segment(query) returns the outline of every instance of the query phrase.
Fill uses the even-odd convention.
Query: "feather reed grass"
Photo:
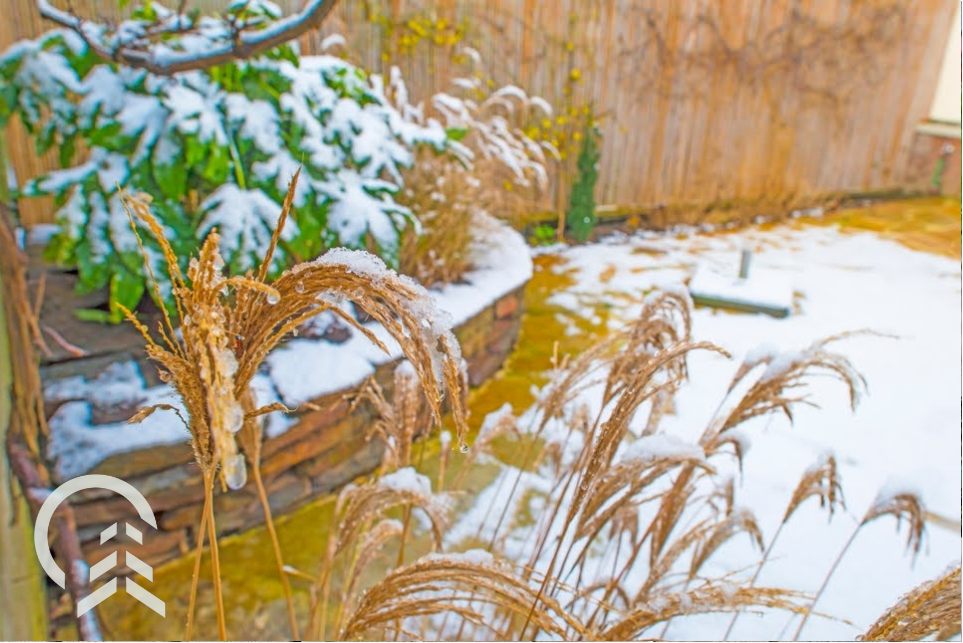
[[[441,423],[443,399],[449,391],[450,408],[460,442],[464,440],[466,425],[461,391],[464,381],[462,361],[457,341],[421,286],[386,269],[381,261],[366,253],[338,250],[288,270],[271,283],[266,283],[269,265],[291,207],[298,175],[292,180],[270,244],[258,270],[239,277],[224,277],[217,230],[211,232],[184,275],[161,226],[150,212],[150,197],[126,195],[124,203],[144,258],[146,271],[154,276],[139,234],[137,222],[144,224],[160,244],[172,284],[178,327],[162,305],[163,319],[156,330],[158,339],[129,310],[122,311],[144,336],[148,356],[159,365],[162,380],[169,382],[182,398],[188,416],[182,419],[190,433],[193,451],[204,478],[205,500],[196,556],[199,562],[206,530],[211,549],[220,638],[227,636],[220,580],[220,565],[212,498],[213,484],[217,476],[225,488],[236,489],[245,486],[248,468],[254,469],[254,478],[270,530],[275,557],[285,590],[292,634],[296,639],[299,634],[288,580],[258,468],[263,437],[260,420],[265,413],[288,410],[278,403],[255,409],[250,383],[267,354],[289,333],[313,316],[330,309],[387,352],[384,343],[340,308],[341,301],[351,300],[381,324],[401,347],[421,385],[433,419]],[[192,585],[186,638],[190,639],[197,582],[196,573]],[[155,279],[152,292],[159,302],[163,299]],[[150,408],[135,416],[135,421],[158,409]]]
[[[818,498],[821,507],[827,510],[831,519],[837,508],[846,509],[836,459],[832,454],[825,454],[817,463],[806,470],[794,491],[785,513],[749,582],[750,587],[754,586],[764,566],[768,560],[783,529],[798,508],[809,498]],[[733,617],[722,639],[727,641],[739,617],[739,611]]]
[[[834,336],[799,351],[750,355],[737,371],[722,403],[695,444],[676,440],[662,431],[660,423],[687,374],[686,357],[694,350],[724,351],[691,339],[690,303],[684,293],[657,293],[646,300],[639,318],[624,331],[610,335],[573,357],[556,357],[555,369],[524,425],[505,407],[488,416],[463,464],[467,467],[500,440],[524,440],[529,443],[517,473],[502,476],[475,536],[467,540],[484,548],[463,555],[435,554],[398,564],[341,613],[334,629],[314,632],[337,638],[367,637],[377,632],[397,638],[619,640],[650,637],[655,626],[667,628],[674,619],[700,613],[781,610],[802,616],[801,631],[849,545],[845,546],[813,599],[800,592],[755,585],[781,531],[806,501],[815,498],[830,515],[845,507],[837,460],[829,454],[803,473],[772,539],[767,543],[752,510],[737,505],[734,478],[720,474],[722,461],[740,463],[747,447],[741,431],[752,420],[780,412],[791,420],[797,404],[815,405],[806,392],[807,378],[826,372],[844,385],[855,408],[866,383],[847,358],[826,346],[849,335]],[[865,514],[861,526],[888,514],[909,523],[908,548],[915,553],[920,547],[925,513],[917,495],[900,490],[880,495]],[[704,577],[706,565],[742,533],[764,554],[749,579]],[[390,539],[411,537],[375,512],[368,524],[380,547]],[[540,510],[527,522],[517,517],[527,498],[538,498]],[[525,484],[533,466],[550,485],[538,492]],[[458,492],[466,476],[456,475],[446,496]],[[953,630],[954,618],[940,613],[942,631]],[[600,399],[594,408],[582,400],[595,389]],[[387,419],[397,416],[385,399],[379,406]],[[511,577],[488,572],[492,567],[510,571]],[[438,550],[437,534],[432,533],[432,549]]]
[[[957,564],[935,579],[922,583],[902,597],[898,602],[887,610],[859,639],[865,641],[897,641],[920,640],[934,635],[936,640],[947,640],[961,633],[961,567]]]
[[[436,284],[458,282],[473,267],[473,236],[479,229],[479,220],[489,215],[513,221],[517,227],[532,214],[532,207],[547,193],[549,185],[547,166],[550,156],[558,155],[548,143],[536,141],[525,132],[525,126],[532,120],[551,116],[551,109],[545,101],[510,85],[492,91],[476,77],[456,79],[450,93],[435,94],[426,104],[410,105],[407,89],[397,68],[391,68],[386,85],[386,94],[406,119],[416,122],[441,121],[452,135],[445,153],[429,149],[419,150],[414,165],[402,171],[403,186],[394,199],[417,214],[421,229],[408,229],[402,239],[400,258],[401,273],[413,276],[427,288]]]
[[[812,599],[796,591],[755,585],[783,527],[808,499],[817,499],[830,515],[844,504],[836,460],[828,455],[805,473],[792,495],[779,527],[768,544],[751,509],[738,506],[736,484],[723,465],[740,467],[747,446],[743,435],[757,418],[783,412],[792,422],[795,405],[815,405],[805,390],[808,377],[827,373],[845,385],[854,408],[866,383],[847,358],[828,346],[847,335],[834,336],[796,352],[763,351],[749,356],[738,369],[718,409],[692,443],[665,433],[663,423],[688,375],[687,358],[694,351],[726,352],[691,336],[691,301],[685,292],[657,292],[645,299],[639,318],[572,357],[556,356],[552,374],[524,423],[507,406],[487,418],[470,450],[465,440],[465,379],[458,345],[423,288],[363,253],[336,250],[266,282],[267,266],[290,208],[293,181],[272,243],[259,270],[242,277],[222,277],[215,231],[184,276],[143,198],[128,198],[130,212],[158,237],[171,274],[180,335],[166,315],[157,330],[158,340],[128,312],[165,378],[182,394],[196,458],[206,482],[188,619],[188,639],[205,535],[210,541],[220,636],[226,636],[212,491],[217,476],[228,489],[243,486],[250,470],[265,512],[277,566],[283,579],[292,635],[313,639],[400,638],[618,640],[650,637],[655,627],[692,614],[734,612],[727,636],[742,611],[781,610],[802,615],[797,638],[860,527],[887,514],[909,524],[908,549],[919,551],[926,516],[918,496],[903,490],[880,495],[866,513]],[[311,582],[307,626],[299,630],[290,586],[259,470],[263,415],[288,410],[279,404],[256,408],[249,385],[260,363],[283,336],[317,313],[331,311],[384,349],[382,342],[340,307],[344,300],[355,301],[401,345],[408,362],[396,368],[390,387],[367,381],[351,405],[369,404],[375,414],[367,435],[386,444],[379,472],[340,491],[317,575],[297,574]],[[515,471],[506,469],[470,543],[482,549],[453,552],[451,511],[472,466],[503,440],[527,442]],[[959,617],[946,598],[959,590],[959,568],[911,593],[866,633],[867,639],[959,630]],[[441,422],[444,400],[455,424],[455,437],[444,440],[437,490],[412,457],[412,444]],[[751,577],[705,575],[732,540],[743,534],[764,554]],[[931,623],[907,624],[907,614],[923,613]],[[445,468],[461,467],[442,492]],[[454,441],[464,458],[454,460],[447,450]],[[145,408],[135,420],[167,408]]]
[[[534,598],[534,591],[528,582],[485,552],[476,550],[460,554],[430,555],[388,574],[365,593],[357,609],[346,622],[339,635],[342,640],[355,638],[378,626],[405,619],[452,611],[478,626],[491,628],[492,624],[485,613],[477,608],[479,604],[490,604],[516,615],[524,614],[528,603]],[[555,601],[546,600],[534,618],[540,630],[564,638],[584,633],[580,623]],[[494,630],[495,639],[504,639],[512,633]]]
[[[381,465],[383,472],[388,472],[411,465],[411,450],[415,440],[422,436],[431,423],[431,411],[427,407],[418,380],[408,362],[403,362],[394,370],[392,391],[388,394],[373,377],[367,380],[351,404],[351,411],[364,402],[368,404],[374,409],[375,419],[367,429],[366,440],[377,438],[386,446]]]
[[[413,277],[427,287],[440,284],[461,282],[465,273],[472,269],[471,245],[475,228],[473,221],[479,210],[487,211],[496,205],[485,201],[484,194],[491,194],[491,190],[482,190],[483,183],[476,175],[477,170],[470,172],[454,158],[423,149],[412,168],[403,172],[404,186],[395,197],[396,201],[417,214],[422,229],[408,229],[403,236],[400,251],[400,272]]]
[[[864,526],[877,519],[888,515],[897,519],[897,530],[905,521],[907,525],[907,549],[912,551],[915,558],[921,548],[925,525],[925,512],[921,498],[913,491],[899,489],[890,491],[883,488],[879,493],[836,557],[803,617],[792,640],[798,641],[809,617],[825,590],[843,558]]]

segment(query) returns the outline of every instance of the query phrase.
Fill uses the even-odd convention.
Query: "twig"
[[[834,561],[812,601],[808,610],[803,617],[798,627],[792,640],[798,641],[802,631],[814,609],[816,605],[845,554],[848,550],[864,523],[860,523],[854,530]]]
[[[197,536],[197,543],[193,573],[189,600],[185,638],[186,642],[191,640],[193,625],[194,609],[196,598],[202,557],[208,517],[210,497],[209,494],[205,493],[205,500],[202,512],[200,524]]]
[[[75,357],[84,357],[88,355],[87,351],[73,344],[67,340],[54,329],[47,325],[42,325],[42,330],[48,334],[59,346]],[[49,355],[50,354],[49,350],[44,345],[45,352]]]
[[[294,39],[310,30],[318,28],[337,4],[337,0],[310,0],[301,11],[286,17],[263,29],[257,30],[245,30],[245,25],[232,27],[231,36],[224,44],[217,45],[213,44],[204,53],[184,52],[170,52],[159,58],[150,43],[138,46],[121,43],[113,49],[106,46],[101,38],[95,39],[90,34],[98,30],[74,13],[56,8],[47,0],[37,0],[37,6],[42,17],[77,33],[98,57],[108,61],[118,62],[127,66],[146,70],[154,74],[167,76],[187,71],[201,70],[233,61],[250,58]],[[182,31],[179,15],[176,31]]]
[[[211,543],[212,565],[212,570],[215,593],[216,607],[219,639],[225,642],[227,638],[222,588],[218,548],[213,506],[213,499],[208,504],[208,537]],[[212,485],[213,481],[213,470],[206,478],[206,493],[212,497],[213,493]]]
[[[285,568],[278,538],[274,524],[271,510],[263,482],[259,466],[253,466],[253,473],[254,479],[265,517],[266,524],[271,541],[276,563],[279,571],[285,596],[292,633],[293,640],[301,640],[294,605],[292,590]]]
[[[32,323],[35,325],[39,323],[44,295],[45,293],[47,272],[42,272],[38,283],[32,313]],[[52,353],[39,332],[36,332],[36,339],[38,346],[46,357],[50,357]]]

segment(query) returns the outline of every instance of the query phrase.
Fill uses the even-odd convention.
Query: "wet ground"
[[[596,297],[577,313],[554,302],[576,282],[567,271],[564,258],[551,252],[535,257],[536,270],[526,292],[524,318],[516,349],[498,376],[472,392],[469,404],[473,429],[478,427],[486,414],[508,403],[519,413],[533,402],[532,385],[542,385],[554,356],[577,352],[609,328],[609,319],[622,304],[638,301],[643,293],[622,289],[616,284],[604,297]],[[229,635],[237,639],[285,638],[289,636],[284,601],[266,530],[261,528],[221,541],[220,555]],[[927,199],[889,203],[763,226],[762,230],[785,227],[838,226],[842,232],[874,232],[913,249],[960,259],[960,201],[952,199]],[[167,605],[167,618],[161,618],[134,601],[116,600],[103,603],[98,611],[106,639],[182,639],[194,557],[190,556],[156,570],[151,588]],[[326,539],[326,530],[333,508],[333,497],[325,497],[276,522],[286,563],[307,575],[316,574]],[[199,594],[196,639],[217,638],[209,558],[205,555]],[[438,441],[431,439],[415,450],[431,477],[437,469]],[[469,474],[468,487],[480,488],[495,476],[494,466],[478,465]],[[309,580],[293,576],[297,605],[303,621],[307,611]],[[451,455],[451,472],[457,475],[460,453]],[[507,449],[499,455],[511,461],[513,454]],[[604,290],[608,281],[604,272],[599,279]]]

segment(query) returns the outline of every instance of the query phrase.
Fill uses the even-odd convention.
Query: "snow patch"
[[[768,308],[792,310],[793,304],[793,289],[789,280],[782,275],[768,274],[760,272],[745,279],[727,277],[712,271],[701,269],[696,272],[689,284],[689,290],[693,297],[702,297],[716,299],[753,306],[764,306]]]
[[[378,484],[382,487],[402,492],[412,492],[429,498],[432,494],[431,482],[428,477],[416,471],[413,467],[409,466],[379,477]]]

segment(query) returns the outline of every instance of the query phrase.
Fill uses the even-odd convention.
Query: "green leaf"
[[[229,151],[226,147],[213,144],[208,149],[206,161],[201,171],[202,178],[214,184],[221,184],[226,182],[230,169],[230,155]]]
[[[301,208],[298,212],[297,217],[298,235],[293,239],[283,245],[289,254],[294,254],[303,261],[314,259],[322,253],[326,248],[323,236],[326,221],[329,202],[325,201],[312,207]]]
[[[140,19],[149,22],[157,21],[157,13],[154,6],[152,0],[146,0],[143,4],[137,6],[133,12],[133,17],[136,19]],[[119,0],[122,9],[127,5],[129,5],[130,0]]]
[[[2,127],[16,110],[18,91],[14,85],[8,82],[4,82],[0,88],[0,127]],[[0,75],[1,78],[7,79]]]
[[[469,128],[448,128],[444,131],[446,132],[446,137],[451,141],[458,142],[462,140],[469,132]]]
[[[106,285],[109,279],[111,266],[108,258],[94,257],[91,250],[88,230],[75,246],[74,256],[76,260],[79,280],[76,289],[78,293],[89,293]]]
[[[293,47],[288,44],[284,44],[277,48],[278,59],[287,61],[291,63],[296,67],[298,67],[300,63],[300,58],[295,51]]]
[[[77,244],[76,240],[71,238],[62,232],[58,232],[49,241],[43,253],[44,257],[47,261],[61,265],[73,263],[74,255],[74,251]]]
[[[53,146],[56,136],[56,129],[53,121],[47,121],[36,136],[35,143],[35,147],[38,155],[43,155]]]
[[[101,323],[112,323],[112,314],[102,310],[96,309],[78,309],[74,311],[75,317],[82,321],[85,321]]]
[[[123,313],[118,306],[118,304],[123,306],[129,310],[134,310],[145,292],[144,278],[125,269],[121,269],[112,275],[110,283],[110,297],[109,301],[111,312],[111,321],[116,323],[123,319]]]
[[[88,147],[102,147],[109,150],[114,150],[125,151],[123,142],[122,131],[122,127],[120,123],[114,122],[102,127],[95,127],[88,131]]]
[[[75,153],[75,143],[73,138],[68,138],[63,142],[59,148],[59,160],[61,168],[66,168],[70,165]]]
[[[82,53],[78,56],[71,55],[67,57],[71,60],[71,64],[80,78],[85,78],[90,71],[95,66],[103,63],[103,60],[95,53],[93,48],[89,47],[85,47]]]
[[[163,196],[171,200],[180,201],[186,193],[187,189],[187,177],[188,175],[187,164],[175,162],[171,164],[162,165],[155,162],[151,164],[153,177]]]
[[[11,82],[14,76],[22,64],[23,52],[5,59],[4,61],[0,66],[0,78],[1,78],[8,83]]]
[[[206,155],[206,146],[201,143],[195,136],[185,136],[185,161],[187,166],[193,167],[201,163],[204,159]]]

